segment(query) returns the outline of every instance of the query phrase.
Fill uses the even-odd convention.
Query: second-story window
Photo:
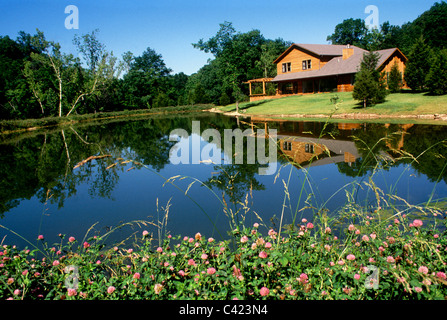
[[[287,63],[283,63],[282,66],[282,72],[285,73],[290,72],[291,70],[291,63],[289,62]]]
[[[307,70],[312,68],[311,61],[312,60],[303,60],[302,63],[302,68],[303,70]]]

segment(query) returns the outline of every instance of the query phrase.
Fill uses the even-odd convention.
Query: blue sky
[[[412,21],[438,1],[432,0],[317,0],[309,1],[289,0],[165,0],[0,0],[0,36],[8,35],[15,40],[20,30],[33,34],[37,28],[44,32],[47,39],[60,42],[63,52],[77,54],[72,42],[75,34],[81,35],[99,29],[99,40],[119,58],[123,52],[130,51],[139,56],[148,46],[161,54],[166,64],[175,73],[181,72],[192,74],[202,67],[212,56],[193,48],[192,44],[202,38],[206,40],[217,33],[220,23],[227,21],[232,22],[237,31],[245,32],[258,28],[266,38],[273,39],[279,38],[298,43],[326,43],[326,36],[334,32],[335,25],[348,18],[368,18],[365,9],[368,5],[375,5],[379,10],[379,24],[388,21],[395,25],[401,25],[406,22]],[[65,19],[69,16],[64,12],[67,5],[75,5],[79,10],[79,29],[65,29]]]

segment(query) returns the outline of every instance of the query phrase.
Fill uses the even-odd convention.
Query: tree
[[[160,78],[168,75],[172,70],[167,67],[161,55],[157,53],[154,49],[148,47],[142,54],[142,55],[134,58],[130,70],[138,72],[147,73]]]
[[[400,71],[397,63],[395,63],[392,67],[389,74],[387,83],[389,91],[393,93],[399,92],[402,87],[402,74]]]
[[[401,26],[391,25],[389,21],[385,21],[381,26],[380,30],[383,36],[381,45],[380,49],[397,48],[395,47],[401,48],[401,46],[399,42],[399,39],[401,31]]]
[[[22,72],[25,63],[32,49],[31,45],[27,46],[23,45],[18,40],[16,41],[7,36],[0,36],[0,119],[29,116],[27,115],[39,116],[39,112],[35,112],[36,108],[35,102],[31,90],[29,90],[26,79]]]
[[[285,47],[290,46],[291,43],[287,43],[279,38],[273,41],[268,39],[264,44],[261,45],[261,54],[258,61],[256,61],[256,66],[263,70],[263,77],[267,78],[276,76],[277,72],[277,67],[273,62],[285,49]]]
[[[359,72],[356,74],[353,95],[353,99],[362,101],[364,107],[373,104],[382,103],[385,99],[387,92],[385,84],[382,75],[377,69],[379,54],[374,52],[364,53],[363,59],[361,63]]]
[[[127,73],[130,71],[132,64],[134,60],[134,56],[132,52],[128,51],[122,54],[122,60],[123,70],[126,74]]]
[[[217,59],[213,59],[207,64],[202,67],[197,73],[193,74],[189,77],[187,82],[185,88],[187,99],[187,103],[190,104],[198,103],[198,101],[195,101],[195,94],[196,88],[199,84],[206,93],[206,98],[207,100],[202,103],[213,103],[217,104],[223,91],[227,93],[227,95],[231,95],[231,92],[226,92],[222,87],[222,81],[220,69]]]
[[[442,50],[436,53],[431,66],[429,74],[427,75],[427,79],[426,84],[430,93],[430,94],[439,95],[447,94],[447,50]]]
[[[161,55],[157,53],[154,49],[148,47],[141,55],[133,58],[128,53],[126,63],[130,63],[130,67],[129,71],[123,78],[124,105],[131,107],[137,107],[144,106],[148,108],[152,106],[155,100],[161,93],[165,93],[168,91],[169,83],[169,79],[168,77],[171,71],[165,64]],[[159,97],[159,101],[162,101],[163,95]]]
[[[412,90],[421,91],[425,89],[425,85],[426,77],[430,70],[430,62],[431,52],[430,48],[426,43],[422,36],[418,38],[418,39],[413,46],[410,54],[408,58],[408,62],[406,66],[404,77],[407,84]]]
[[[439,3],[437,1],[431,8],[420,15],[413,23],[420,31],[419,35],[423,35],[426,40],[427,44],[431,47],[438,48],[447,48],[447,37],[445,36],[447,33],[447,3],[443,1]]]
[[[377,28],[373,28],[373,29],[367,31],[364,37],[363,41],[363,45],[366,50],[370,51],[374,51],[381,50],[383,47],[384,40],[384,36],[382,32],[378,29]]]
[[[233,26],[231,22],[226,21],[220,25],[220,27],[216,35],[210,38],[209,40],[205,41],[201,39],[195,44],[193,44],[193,47],[201,50],[207,53],[212,53],[215,57],[219,57],[222,53],[228,46],[231,42],[236,31]]]
[[[193,44],[193,46],[205,52],[212,53],[215,58],[207,65],[198,72],[198,77],[192,76],[189,81],[194,82],[200,77],[207,80],[207,83],[202,83],[205,90],[213,103],[219,103],[219,99],[224,93],[234,101],[240,101],[246,97],[248,93],[248,86],[244,86],[243,83],[250,79],[263,77],[267,74],[273,76],[276,68],[273,63],[274,59],[287,48],[288,43],[281,39],[271,40],[265,39],[259,30],[253,30],[246,32],[236,32],[231,22],[224,22],[220,27],[216,35],[205,41],[202,39],[197,43]]]
[[[103,57],[106,53],[105,50],[105,46],[99,41],[97,37],[98,29],[96,29],[89,34],[86,34],[81,36],[75,35],[73,42],[83,57],[91,72],[94,72],[97,66],[101,61]]]
[[[336,26],[333,34],[327,37],[327,41],[329,41],[335,45],[345,45],[349,44],[365,48],[365,37],[368,31],[364,20],[360,19],[356,19],[350,18],[351,19],[346,19],[341,23]]]
[[[62,115],[63,89],[63,60],[60,44],[52,41],[47,41],[45,38],[44,33],[37,29],[37,34],[32,39],[32,43],[34,47],[42,48],[42,54],[32,52],[30,56],[31,60],[37,64],[39,64],[43,67],[49,67],[52,71],[52,76],[47,76],[53,79],[54,88],[56,88],[58,108],[57,111],[59,117],[63,116]],[[28,72],[28,77],[31,77],[32,73]],[[31,82],[35,82],[32,79]]]

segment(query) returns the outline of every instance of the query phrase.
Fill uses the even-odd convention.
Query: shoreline
[[[255,118],[274,121],[278,119],[289,120],[326,120],[357,121],[410,121],[418,123],[429,124],[447,125],[447,113],[437,114],[421,114],[417,115],[407,114],[391,114],[363,113],[306,114],[271,114],[267,113],[263,114],[254,114],[220,110],[218,106],[205,109],[200,107],[198,108],[176,110],[173,108],[141,112],[123,112],[122,114],[115,112],[89,115],[85,115],[78,117],[57,119],[55,120],[50,118],[19,120],[7,120],[4,122],[11,122],[30,121],[29,125],[13,125],[0,131],[0,135],[6,135],[36,131],[42,129],[75,124],[129,118],[145,117],[149,116],[181,114],[193,112],[208,112],[232,117]]]
[[[254,117],[267,118],[303,119],[326,119],[349,120],[401,120],[434,121],[438,124],[447,125],[447,114],[437,114],[403,115],[393,115],[369,113],[337,113],[329,115],[325,114],[254,114],[238,113],[234,111],[230,112],[223,111],[216,108],[205,110],[209,112],[222,114],[228,116]]]
[[[0,136],[13,134],[30,132],[47,128],[51,128],[84,123],[92,123],[102,121],[108,121],[117,119],[136,118],[141,118],[153,116],[182,114],[194,112],[199,112],[205,110],[203,106],[197,105],[199,106],[187,106],[178,108],[174,107],[169,107],[146,110],[142,109],[113,112],[102,112],[64,117],[51,117],[32,119],[0,120]]]

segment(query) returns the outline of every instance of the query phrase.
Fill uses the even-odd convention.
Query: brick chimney
[[[349,43],[346,48],[343,49],[343,60],[345,60],[352,56],[354,53],[354,48],[351,47]]]

